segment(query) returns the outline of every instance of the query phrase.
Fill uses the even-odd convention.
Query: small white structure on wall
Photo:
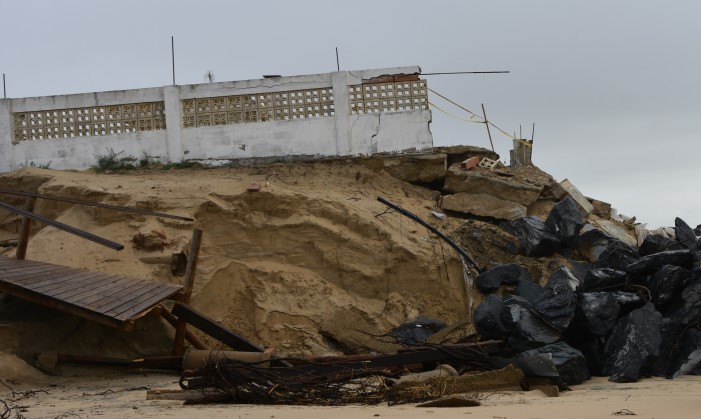
[[[427,150],[433,147],[426,81],[419,78],[420,67],[410,67],[338,72],[322,74],[191,85],[179,85],[157,88],[0,100],[0,172],[7,172],[26,165],[47,166],[57,169],[85,169],[96,163],[97,157],[112,151],[139,158],[145,156],[165,162],[199,161],[213,164],[248,158],[350,156]]]

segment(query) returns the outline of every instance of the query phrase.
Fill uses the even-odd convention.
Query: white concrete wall
[[[12,138],[12,122],[10,106],[10,99],[0,99],[0,173],[8,172],[14,169],[14,163]]]
[[[107,154],[110,150],[139,158],[145,155],[167,162],[178,162],[186,160],[223,161],[245,158],[295,156],[338,156],[367,155],[376,153],[418,151],[432,148],[432,138],[429,126],[431,115],[427,110],[357,115],[350,115],[348,86],[359,84],[365,79],[386,75],[421,73],[419,67],[396,68],[337,72],[332,73],[216,83],[44,97],[0,100],[0,172],[6,172],[27,165],[43,166],[47,164],[56,169],[85,169],[96,163],[97,156]],[[25,141],[12,141],[12,113],[57,109],[102,106],[156,101],[164,101],[167,129],[110,135]],[[187,99],[324,88],[333,87],[335,115],[326,117],[188,128],[183,128],[181,100]]]
[[[166,162],[167,151],[166,130],[160,130],[100,136],[51,139],[34,141],[22,141],[14,146],[14,169],[26,166],[47,166],[52,169],[74,169],[79,170],[86,169],[95,164],[99,156],[108,155],[112,150],[116,153],[121,153],[119,157],[133,156],[138,159],[146,155],[158,160]]]

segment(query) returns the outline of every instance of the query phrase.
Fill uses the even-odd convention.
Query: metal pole
[[[5,72],[4,74],[3,72],[3,89],[4,99],[6,99],[7,98],[6,91]]]
[[[336,53],[337,67],[337,71],[340,71],[340,65],[339,58],[338,47],[336,47]]]
[[[171,46],[172,66],[172,84],[175,85],[175,70],[174,51],[174,38],[175,37],[171,36]]]
[[[500,74],[505,73],[507,74],[511,72],[509,71],[460,71],[458,72],[445,72],[425,73],[421,73],[422,76],[433,75],[448,75],[469,74]]]
[[[121,250],[125,247],[120,244],[103,238],[79,229],[47,218],[39,215],[35,213],[26,211],[22,209],[5,203],[0,201],[0,208],[3,208],[27,218],[52,226],[56,228],[78,236],[85,239],[90,240],[97,243],[115,250]]]
[[[493,145],[491,133],[489,127],[489,122],[487,118],[485,108],[483,104],[481,104],[483,112],[484,120],[485,125],[486,125],[489,138],[491,146],[493,152],[495,152],[494,146]]]
[[[194,221],[192,218],[138,209],[118,206],[94,202],[83,200],[53,196],[28,192],[16,191],[0,188],[0,194],[5,194],[38,198],[89,206],[109,209],[126,212],[153,216],[186,221]]]

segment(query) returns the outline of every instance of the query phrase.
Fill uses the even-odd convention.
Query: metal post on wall
[[[7,98],[6,91],[5,74],[4,72],[3,75],[3,96],[5,100]]]
[[[171,36],[171,47],[172,67],[172,84],[175,85],[175,70],[174,51],[174,36]]]
[[[337,71],[340,71],[340,65],[339,56],[338,47],[336,47],[336,55],[337,67]]]

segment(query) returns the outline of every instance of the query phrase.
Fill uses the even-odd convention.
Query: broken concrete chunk
[[[475,283],[478,289],[484,293],[489,293],[494,291],[503,285],[514,285],[520,280],[525,280],[530,282],[530,276],[527,270],[518,264],[515,263],[498,266],[490,269],[477,276]]]
[[[611,204],[598,200],[587,197],[586,198],[592,205],[594,209],[592,213],[598,217],[605,219],[609,219],[611,210]]]
[[[166,235],[163,231],[148,229],[143,231],[138,231],[132,238],[132,242],[135,248],[141,250],[150,251],[163,250],[171,244],[167,239]]]
[[[529,184],[517,181],[511,178],[494,177],[494,174],[483,175],[475,171],[464,171],[457,164],[449,168],[446,174],[444,190],[449,193],[456,194],[456,193],[465,192],[473,194],[484,194],[491,195],[500,199],[507,201],[515,202],[525,206],[529,205],[536,201],[542,191],[542,187]]]
[[[447,210],[484,217],[489,217],[501,220],[514,220],[526,216],[527,210],[525,206],[516,202],[508,201],[489,194],[479,193],[467,193],[464,192],[451,195],[447,195],[443,197],[442,209]]]
[[[417,373],[413,373],[405,374],[395,381],[394,380],[394,385],[399,385],[401,384],[406,385],[410,383],[416,384],[428,381],[432,379],[442,378],[452,376],[458,376],[458,372],[451,366],[447,364],[442,364],[437,367],[434,370]]]
[[[582,213],[585,216],[591,213],[594,209],[593,205],[586,198],[568,179],[565,179],[557,185],[552,191],[555,196],[559,199],[563,198],[565,195],[569,195],[576,202]]]
[[[589,220],[589,224],[583,228],[584,230],[588,229],[590,225],[603,231],[610,236],[621,241],[630,246],[638,246],[638,237],[634,226],[628,225],[619,221],[598,219],[599,220]]]
[[[446,174],[447,164],[447,156],[443,153],[431,153],[427,154],[409,154],[392,157],[383,157],[378,160],[382,165],[383,169],[395,178],[408,182],[415,183],[430,183],[443,180]]]
[[[568,196],[553,207],[545,223],[545,224],[552,231],[559,236],[563,245],[573,248],[576,246],[580,231],[584,224],[582,216],[576,203],[571,197]]]

